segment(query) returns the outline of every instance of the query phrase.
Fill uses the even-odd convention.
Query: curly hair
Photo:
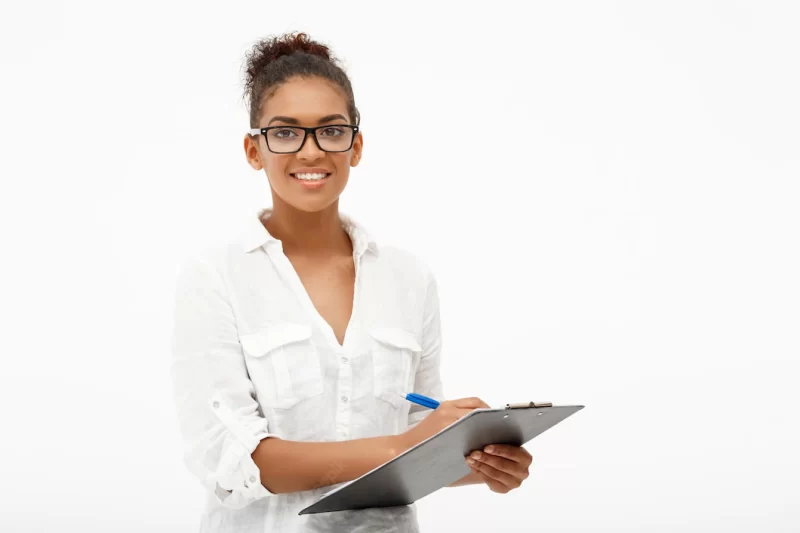
[[[269,97],[284,83],[293,77],[321,77],[338,85],[345,93],[349,115],[354,124],[359,124],[360,116],[356,107],[351,82],[328,46],[312,40],[304,33],[289,33],[284,35],[268,37],[255,43],[245,56],[244,97],[247,101],[249,111],[251,128],[257,128],[264,104]]]

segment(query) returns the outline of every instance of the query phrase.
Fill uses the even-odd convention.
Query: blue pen
[[[435,409],[439,406],[439,402],[435,400],[419,394],[413,393],[409,393],[405,395],[401,394],[404,398],[411,402],[431,409]]]

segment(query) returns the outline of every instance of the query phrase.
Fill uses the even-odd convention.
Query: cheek
[[[332,159],[337,173],[341,175],[347,175],[350,170],[350,164],[352,157],[352,153],[344,153],[340,154],[336,154]]]
[[[264,166],[267,174],[270,180],[283,178],[286,174],[288,161],[286,157],[272,156],[268,156],[264,162]]]

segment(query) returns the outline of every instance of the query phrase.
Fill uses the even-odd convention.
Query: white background
[[[380,237],[423,256],[439,277],[445,339],[444,376],[449,397],[479,395],[492,405],[529,399],[586,405],[585,409],[528,445],[535,461],[530,479],[517,491],[501,497],[480,486],[443,490],[418,503],[423,531],[682,531],[771,532],[800,530],[800,431],[798,424],[800,357],[800,181],[800,16],[795,2],[494,2],[470,7],[464,2],[140,2],[37,2],[1,8],[2,70],[2,319],[0,531],[196,531],[202,504],[202,490],[184,467],[169,383],[169,348],[174,277],[181,260],[200,246],[234,235],[243,219],[271,201],[265,177],[247,166],[242,145],[248,119],[241,96],[242,55],[258,37],[304,29],[345,60],[363,117],[365,155],[342,198],[342,208]]]

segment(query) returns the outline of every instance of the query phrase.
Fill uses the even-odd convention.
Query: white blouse
[[[360,225],[342,215],[342,222],[352,241],[355,266],[354,306],[342,346],[331,328],[319,314],[282,249],[282,243],[270,235],[256,215],[239,239],[196,255],[184,265],[177,281],[172,370],[175,399],[187,467],[209,491],[200,531],[248,533],[306,531],[370,532],[375,531],[417,532],[415,506],[297,516],[298,512],[332,487],[287,494],[272,494],[261,485],[259,471],[251,456],[260,440],[271,435],[287,440],[316,441],[347,440],[401,433],[430,413],[398,396],[413,391],[443,401],[440,367],[441,342],[437,287],[434,276],[423,262],[407,252],[375,242]],[[258,215],[267,218],[271,210],[262,210]]]

